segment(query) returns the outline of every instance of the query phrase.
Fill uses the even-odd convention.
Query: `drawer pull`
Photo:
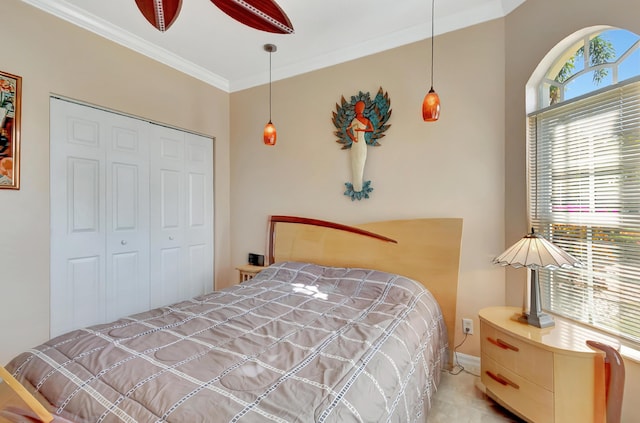
[[[503,349],[508,349],[517,352],[519,351],[519,348],[508,343],[498,338],[499,339],[494,339],[490,337],[487,337],[487,340],[491,343]]]
[[[486,374],[493,379],[499,383],[505,386],[510,386],[516,389],[519,389],[519,385],[518,385],[507,378],[499,374],[495,374],[490,371],[486,371]]]

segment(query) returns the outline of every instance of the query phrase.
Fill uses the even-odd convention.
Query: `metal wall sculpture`
[[[367,154],[368,146],[381,146],[379,140],[385,136],[385,132],[391,125],[387,123],[391,115],[390,100],[388,94],[380,87],[376,95],[372,101],[370,94],[361,92],[351,98],[348,103],[342,95],[341,103],[336,105],[336,110],[333,114],[332,122],[337,130],[333,132],[338,138],[337,142],[342,145],[342,149],[350,149],[350,155],[352,182],[345,182],[346,190],[343,195],[349,196],[352,201],[366,199],[373,190],[370,180],[364,181],[364,171]]]

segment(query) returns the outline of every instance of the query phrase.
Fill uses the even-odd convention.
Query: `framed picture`
[[[22,78],[18,76],[0,71],[0,189],[19,189],[20,161],[21,84]]]

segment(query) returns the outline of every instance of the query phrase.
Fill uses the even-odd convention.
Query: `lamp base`
[[[536,315],[534,314],[529,314],[523,313],[518,319],[518,321],[524,323],[537,327],[542,328],[551,327],[555,326],[555,322],[552,317],[548,314],[544,313],[540,313]]]

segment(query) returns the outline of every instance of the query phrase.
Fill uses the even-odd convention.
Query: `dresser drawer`
[[[535,423],[554,423],[554,393],[540,386],[502,366],[483,351],[481,359],[481,381],[485,386],[488,394],[502,404],[506,406],[516,413]]]
[[[493,359],[505,369],[549,391],[554,391],[553,354],[551,351],[544,350],[522,341],[490,325],[485,322],[481,322],[481,346],[482,354]]]

